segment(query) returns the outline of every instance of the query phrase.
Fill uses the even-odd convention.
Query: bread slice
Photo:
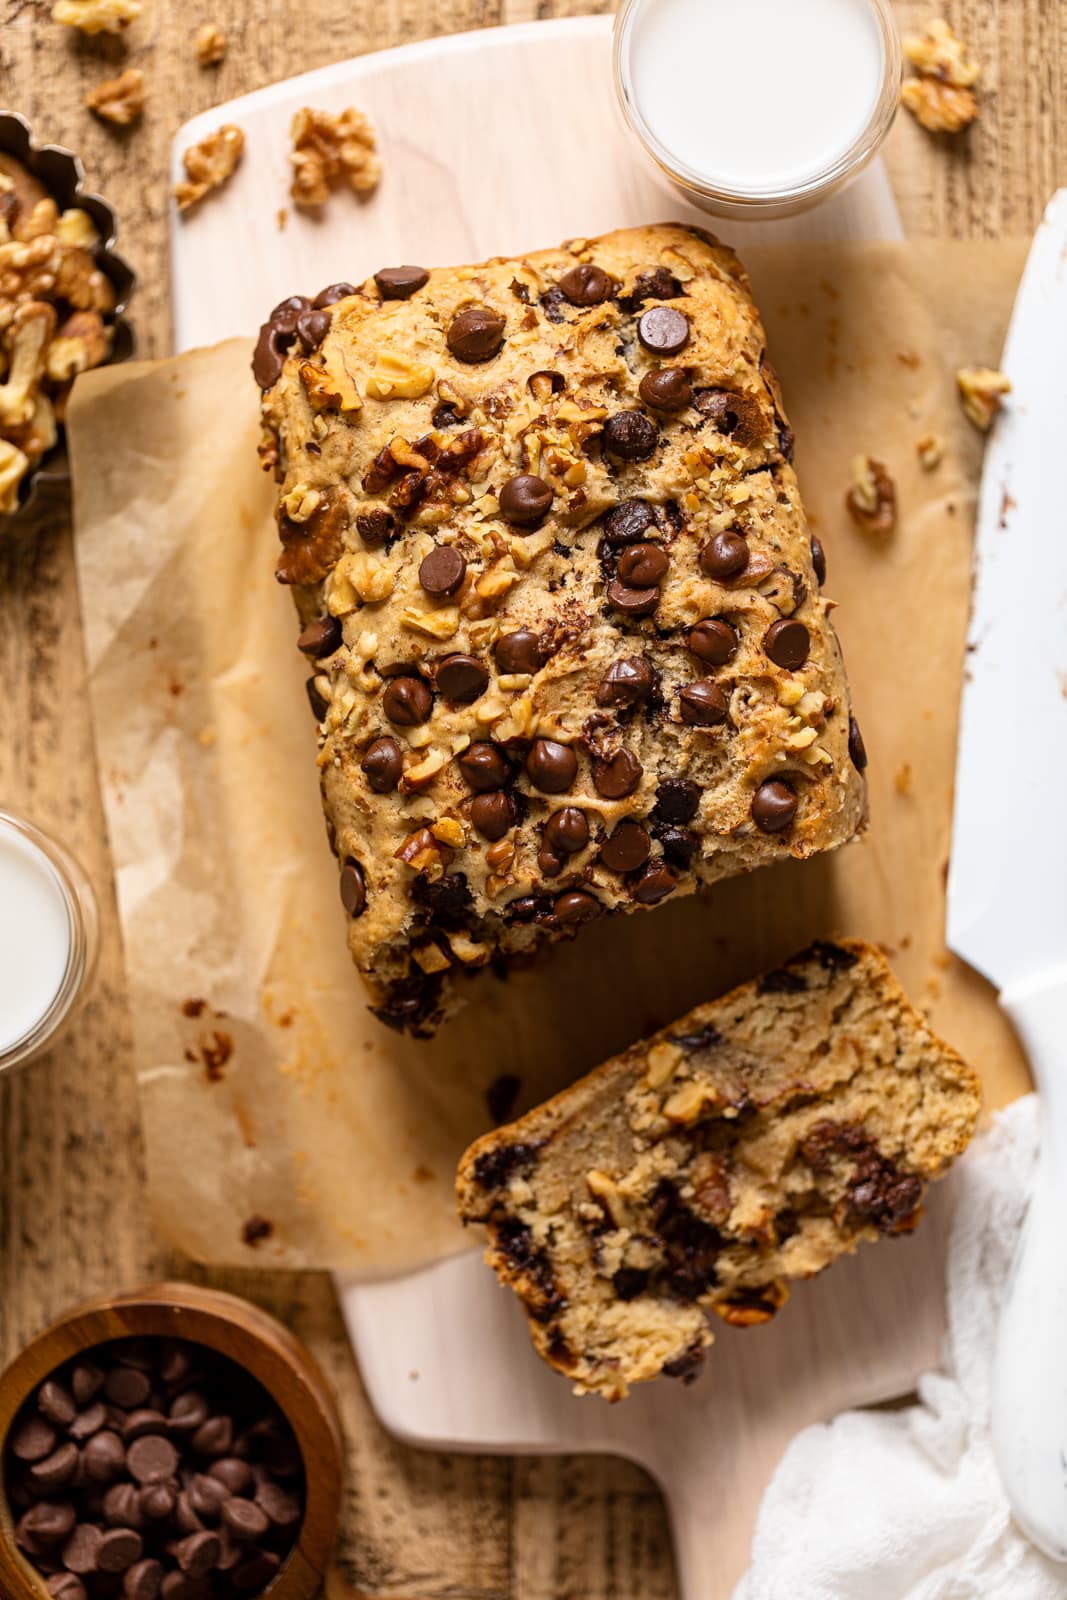
[[[694,1377],[712,1340],[707,1312],[742,1328],[765,1322],[785,1303],[791,1278],[811,1277],[864,1240],[910,1232],[920,1219],[925,1183],[943,1174],[972,1137],[981,1101],[977,1077],[908,1002],[880,951],[858,940],[819,944],[624,1052],[513,1124],[481,1138],[464,1155],[458,1173],[460,1217],[489,1228],[488,1262],[523,1301],[535,1346],[548,1363],[572,1378],[576,1392],[623,1398],[632,1384],[666,1375]]]

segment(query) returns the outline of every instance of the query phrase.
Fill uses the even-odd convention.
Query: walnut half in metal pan
[[[112,209],[103,198],[84,190],[85,173],[77,155],[56,145],[36,145],[30,125],[17,113],[0,110],[0,172],[17,163],[35,187],[44,190],[60,213],[74,213],[74,223],[85,229],[93,273],[102,275],[106,311],[95,315],[89,306],[72,305],[63,328],[54,329],[52,364],[57,374],[68,377],[81,366],[73,346],[81,336],[90,335],[95,345],[99,321],[111,345],[104,359],[109,365],[130,359],[134,350],[134,334],[124,316],[136,282],[132,270],[114,248],[118,224]],[[40,525],[41,518],[60,510],[67,502],[69,471],[61,418],[45,437],[49,447],[21,473],[11,510],[0,511],[0,538]],[[66,300],[60,285],[25,303],[14,315],[26,323],[29,308]],[[99,359],[89,359],[84,365],[102,365]],[[22,351],[24,367],[32,352]],[[99,358],[101,352],[95,347],[90,356]],[[90,319],[93,327],[82,326]]]

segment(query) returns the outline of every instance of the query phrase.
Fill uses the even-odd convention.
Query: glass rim
[[[67,962],[63,977],[48,1008],[30,1028],[0,1051],[0,1074],[25,1063],[44,1049],[66,1022],[92,972],[96,953],[96,906],[89,880],[63,846],[23,816],[0,806],[0,831],[6,826],[37,850],[49,867],[61,892],[66,912],[69,937]]]
[[[901,40],[890,0],[864,0],[878,24],[883,50],[883,80],[869,119],[852,143],[828,165],[803,180],[782,186],[733,188],[698,171],[668,150],[648,124],[634,94],[629,54],[634,23],[640,11],[656,0],[621,0],[613,32],[613,72],[617,99],[627,125],[648,154],[671,180],[703,199],[738,208],[760,208],[804,203],[831,191],[863,168],[879,149],[893,124],[898,106],[903,67]]]

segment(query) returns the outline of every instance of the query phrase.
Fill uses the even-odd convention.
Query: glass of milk
[[[25,820],[0,809],[0,1072],[22,1064],[56,1042],[92,975],[98,948],[98,914],[88,877],[62,846]]]
[[[724,215],[757,219],[788,215],[825,198],[855,176],[876,152],[889,130],[898,106],[902,65],[900,43],[888,0],[622,0],[614,32],[615,82],[624,117],[648,153],[677,188],[698,206]]]

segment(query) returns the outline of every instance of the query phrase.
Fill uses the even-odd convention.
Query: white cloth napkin
[[[765,1495],[755,1532],[751,1569],[735,1591],[734,1600],[1063,1600],[1067,1595],[1067,1568],[1048,1561],[1017,1531],[994,1466],[990,1434],[990,1373],[997,1314],[1029,1190],[1037,1147],[1037,1100],[1032,1094],[1006,1108],[961,1164],[959,1194],[950,1237],[947,1279],[948,1328],[942,1370],[926,1374],[918,1384],[919,1404],[897,1411],[855,1411],[801,1432],[790,1445]]]

